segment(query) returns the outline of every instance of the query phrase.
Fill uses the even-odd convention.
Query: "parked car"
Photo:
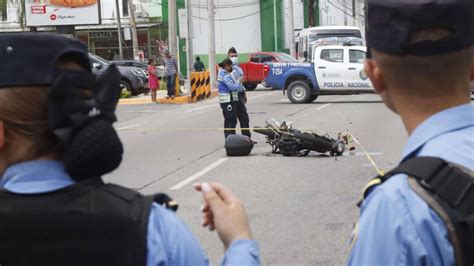
[[[121,60],[119,61],[109,61],[112,63],[116,64],[117,66],[132,67],[137,67],[143,69],[147,74],[147,78],[148,76],[148,64],[145,63],[145,62],[133,60]],[[163,78],[165,74],[165,67],[160,65],[155,67],[158,75],[158,77],[160,80],[162,76]]]
[[[136,67],[131,67],[117,66],[121,76],[120,86],[124,89],[130,91],[132,95],[138,95],[138,94],[146,91],[148,87],[148,83],[147,74],[143,69]],[[106,71],[109,66],[112,62],[106,60],[96,55],[89,53],[89,59],[91,64],[92,70],[94,74],[100,75]]]
[[[374,93],[373,86],[364,70],[363,62],[366,57],[366,46],[339,46],[323,46],[315,47],[312,55],[311,62],[285,63],[267,63],[269,68],[268,75],[263,83],[266,86],[289,91],[287,93],[289,100],[293,103],[306,103],[314,101],[320,94],[333,94]]]
[[[245,79],[244,86],[247,90],[253,90],[264,80],[266,75],[268,72],[268,68],[264,63],[271,62],[290,63],[294,63],[299,62],[294,58],[288,54],[277,52],[257,52],[259,53],[254,53],[249,56],[249,61],[245,63],[238,65],[243,69]]]

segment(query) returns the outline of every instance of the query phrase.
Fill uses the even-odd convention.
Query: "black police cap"
[[[407,55],[424,56],[438,55],[452,52],[464,49],[473,45],[474,41],[474,0],[368,0],[368,28],[366,34],[367,46],[384,53],[401,56]],[[446,29],[450,34],[444,38],[434,41],[425,40],[413,44],[411,38],[414,33],[430,29]]]
[[[87,46],[78,40],[69,38],[58,34],[48,33],[19,33],[15,34],[10,34],[0,35],[0,88],[7,87],[47,85],[52,84],[57,69],[56,64],[61,57],[71,55],[86,71],[90,72],[91,68],[88,58]]]

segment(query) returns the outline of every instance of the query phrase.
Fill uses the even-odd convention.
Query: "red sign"
[[[57,19],[57,16],[54,14],[53,13],[50,17],[50,19],[54,21],[55,20]]]
[[[45,14],[46,12],[46,5],[41,5],[43,6],[31,6],[31,13],[34,14]]]

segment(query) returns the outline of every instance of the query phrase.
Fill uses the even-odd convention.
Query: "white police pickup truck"
[[[293,103],[308,103],[314,101],[320,94],[341,94],[364,93],[373,93],[373,86],[365,73],[363,63],[366,56],[366,47],[362,46],[346,46],[338,45],[336,46],[319,46],[314,49],[312,62],[292,63],[267,63],[269,67],[268,74],[263,83],[267,87],[271,87],[287,91],[288,98]]]

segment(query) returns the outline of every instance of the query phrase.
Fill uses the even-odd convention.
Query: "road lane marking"
[[[221,164],[228,160],[228,158],[222,158],[217,161],[213,163],[207,167],[200,171],[194,175],[182,181],[174,186],[169,189],[171,190],[176,190],[180,189],[191,182],[199,178],[207,173],[217,167]]]
[[[142,125],[140,124],[134,124],[132,125],[126,126],[118,128],[117,129],[117,130],[121,130],[133,128]]]
[[[195,108],[185,111],[188,113],[194,112],[200,110],[209,108],[214,107],[221,107],[217,104],[212,104],[214,105],[208,105]]]
[[[328,104],[323,105],[315,109],[317,110],[321,110],[331,105],[332,105],[332,103],[328,103]]]
[[[220,106],[217,102],[216,104],[208,105],[203,106],[194,108],[186,111],[186,113],[190,113],[201,110],[214,107],[220,107]],[[267,93],[265,94],[264,94],[252,97],[248,97],[248,99],[254,99],[267,96],[272,94],[274,93]]]
[[[268,93],[256,96],[250,97],[247,98],[249,99],[254,99],[267,96],[274,94],[274,92],[270,93]]]

